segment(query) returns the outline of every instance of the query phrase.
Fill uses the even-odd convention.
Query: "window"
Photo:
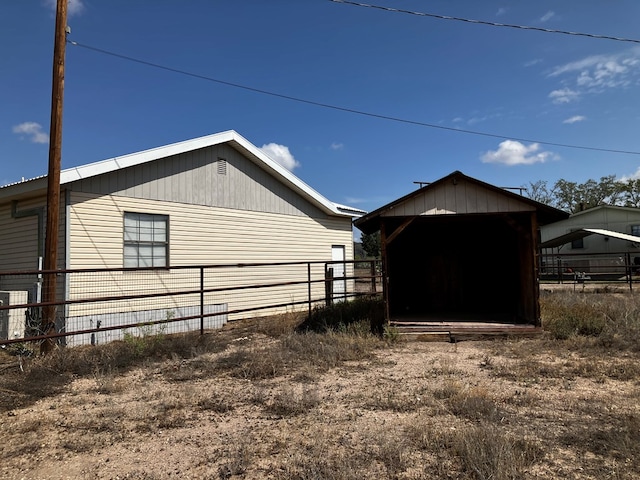
[[[631,234],[635,236],[640,236],[640,225],[631,225]]]
[[[124,217],[124,267],[168,267],[168,250],[169,246],[168,235],[169,217],[165,215],[146,214],[125,212]]]
[[[584,247],[584,238],[580,238],[580,239],[573,240],[571,243],[571,249],[583,249]]]

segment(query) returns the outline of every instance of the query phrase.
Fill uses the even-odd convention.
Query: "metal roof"
[[[640,237],[623,233],[603,229],[587,228],[581,228],[544,242],[539,246],[542,248],[553,248],[561,246],[593,234],[596,234],[608,237],[624,240],[638,244],[640,244]]]
[[[288,170],[279,164],[257,147],[233,130],[223,132],[167,145],[62,170],[60,174],[60,184],[64,185],[80,180],[100,175],[175,155],[203,148],[226,143],[242,153],[261,168],[280,180],[292,189],[325,212],[330,215],[351,217],[363,215],[364,211],[331,202]],[[46,175],[30,179],[24,180],[0,187],[0,199],[30,192],[35,192],[46,186]]]

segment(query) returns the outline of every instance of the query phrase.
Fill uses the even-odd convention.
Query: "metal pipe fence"
[[[620,252],[595,254],[591,253],[567,253],[541,254],[540,259],[539,276],[541,283],[574,284],[591,284],[624,285],[632,291],[635,283],[640,282],[640,253]]]
[[[221,328],[225,323],[244,318],[266,316],[307,310],[309,315],[314,307],[381,292],[380,269],[377,261],[339,261],[255,263],[157,268],[130,268],[0,272],[0,345],[57,338],[59,342],[70,346],[101,343],[121,339],[128,335],[138,336],[162,333],[173,333]],[[40,329],[42,309],[51,306],[56,309],[56,332],[45,336]],[[56,302],[43,302],[42,281],[44,275],[58,276]]]

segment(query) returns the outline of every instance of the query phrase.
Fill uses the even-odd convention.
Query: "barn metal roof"
[[[604,229],[588,228],[581,228],[555,238],[546,241],[541,244],[541,248],[551,248],[560,247],[564,245],[593,234],[624,240],[638,244],[640,244],[640,237]]]
[[[331,202],[288,170],[279,164],[257,147],[233,130],[223,132],[129,154],[62,170],[60,174],[60,184],[64,185],[80,180],[100,175],[167,157],[199,149],[217,145],[227,143],[272,175],[328,214],[338,216],[354,217],[364,215],[365,211]],[[0,186],[0,199],[33,193],[46,188],[46,176],[47,175]]]

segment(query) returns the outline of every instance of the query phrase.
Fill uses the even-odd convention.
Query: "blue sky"
[[[561,147],[517,139],[640,152],[640,44],[465,23],[337,3],[327,0],[196,0],[174,1],[74,0],[70,2],[70,41],[218,80],[334,106],[443,127],[431,128],[301,103],[147,66],[72,45],[67,45],[62,164],[66,168],[230,129],[282,160],[295,174],[331,200],[370,211],[415,189],[414,181],[433,181],[456,170],[498,186],[518,187],[540,179],[554,183],[559,178],[578,182],[613,174],[621,178],[639,175],[640,156]],[[3,1],[0,10],[0,34],[3,47],[2,86],[0,93],[0,184],[40,175],[47,172],[54,17],[53,0]],[[457,0],[368,0],[376,5],[487,21],[639,39],[640,2],[636,0],[495,1]],[[503,136],[499,138],[463,133],[462,129]]]

